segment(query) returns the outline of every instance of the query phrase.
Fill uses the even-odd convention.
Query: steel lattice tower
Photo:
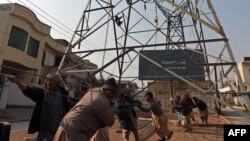
[[[99,69],[93,71],[90,78],[98,74],[102,77],[106,75],[116,77],[120,80],[123,79],[138,80],[138,56],[148,60],[151,63],[171,74],[195,88],[202,93],[214,93],[216,100],[227,105],[227,104],[216,97],[219,85],[228,77],[236,75],[238,79],[240,88],[239,93],[245,93],[246,91],[243,83],[227,37],[218,18],[210,0],[88,0],[82,16],[77,26],[74,34],[66,51],[58,69],[59,75],[65,69],[64,64],[65,57],[74,54],[81,56],[81,59],[90,58],[94,61],[99,62]],[[177,74],[151,59],[141,54],[139,50],[149,50],[187,50],[201,54],[204,58],[205,62],[201,64],[193,60],[192,56],[187,57],[191,60],[192,64],[185,64],[199,66],[204,69],[207,82],[212,80],[214,85],[209,89],[205,90],[194,84],[193,81]],[[250,110],[249,98],[242,95],[248,108]],[[171,64],[174,66],[179,64]]]

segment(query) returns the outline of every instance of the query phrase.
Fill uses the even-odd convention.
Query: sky
[[[212,0],[215,9],[223,27],[228,39],[232,49],[237,62],[243,61],[243,57],[250,56],[250,48],[249,44],[250,38],[249,33],[250,35],[250,27],[249,29],[250,22],[250,18],[249,13],[250,15],[250,10],[249,5],[250,7],[250,1],[248,0]]]
[[[70,33],[74,31],[78,23],[86,4],[86,0],[1,0],[0,3],[19,3],[28,7],[37,14],[37,15],[42,22],[46,23],[52,27],[51,34],[53,38],[64,38],[69,41],[71,37]],[[250,49],[249,44],[250,38],[249,33],[250,35],[250,15],[249,17],[250,11],[250,0],[211,0],[217,14],[225,32],[228,39],[235,58],[237,63],[243,60],[243,57],[250,56]],[[59,24],[64,29],[63,30],[58,27]],[[58,22],[63,23],[60,24]]]

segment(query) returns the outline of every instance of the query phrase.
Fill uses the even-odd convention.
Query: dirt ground
[[[223,135],[223,125],[228,123],[225,119],[210,113],[208,123],[207,125],[201,124],[199,119],[197,115],[195,115],[196,121],[197,122],[193,124],[193,129],[192,133],[183,132],[183,128],[182,127],[178,127],[177,124],[171,119],[175,119],[174,114],[170,113],[167,113],[169,117],[170,121],[169,122],[169,129],[175,132],[170,140],[173,141],[222,141],[224,140]],[[30,139],[35,137],[37,135],[29,135],[26,130],[20,130],[22,131],[11,132],[10,139],[10,141],[32,141],[28,139]],[[122,133],[117,131],[119,131],[119,124],[120,123],[116,122],[115,123],[110,129],[110,141],[123,141],[122,138]],[[154,133],[153,132],[150,136],[145,139],[145,141],[155,141],[160,138]],[[145,135],[145,133],[140,133],[140,131],[139,130],[140,137],[146,136]],[[134,141],[133,136],[131,133],[130,137],[130,141]],[[148,115],[144,115],[144,117],[148,117]]]

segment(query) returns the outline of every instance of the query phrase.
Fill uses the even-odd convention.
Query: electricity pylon
[[[85,4],[86,6],[69,45],[66,50],[58,70],[59,75],[65,66],[63,65],[65,57],[71,54],[75,54],[79,56],[83,59],[87,58],[96,63],[98,63],[99,69],[92,72],[90,77],[100,74],[100,77],[107,75],[121,79],[129,79],[138,80],[138,56],[147,60],[147,61],[162,69],[176,78],[187,83],[203,93],[211,93],[217,94],[219,85],[222,85],[224,79],[236,75],[239,82],[239,89],[238,93],[240,93],[248,110],[250,110],[250,106],[249,97],[245,94],[246,90],[243,83],[234,57],[226,35],[210,0],[88,0]],[[141,53],[139,50],[163,50],[167,51],[182,50],[186,50],[200,54],[203,58],[203,62],[197,62],[189,53],[185,56],[193,63],[181,65],[187,66],[189,65],[201,67],[204,71],[206,81],[213,81],[213,85],[210,89],[205,90],[193,83],[192,79],[183,76],[157,62]],[[228,104],[215,96],[215,100],[221,103],[228,105]],[[170,66],[177,66],[181,64],[167,64]]]

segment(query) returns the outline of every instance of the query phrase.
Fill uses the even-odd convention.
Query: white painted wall
[[[34,106],[35,104],[32,100],[25,96],[16,84],[8,81],[6,82],[7,84],[5,85],[8,85],[8,92],[7,101],[7,105],[25,106]]]
[[[250,64],[243,64],[243,79],[244,83],[249,84],[250,84],[250,71],[249,73],[250,68]]]

